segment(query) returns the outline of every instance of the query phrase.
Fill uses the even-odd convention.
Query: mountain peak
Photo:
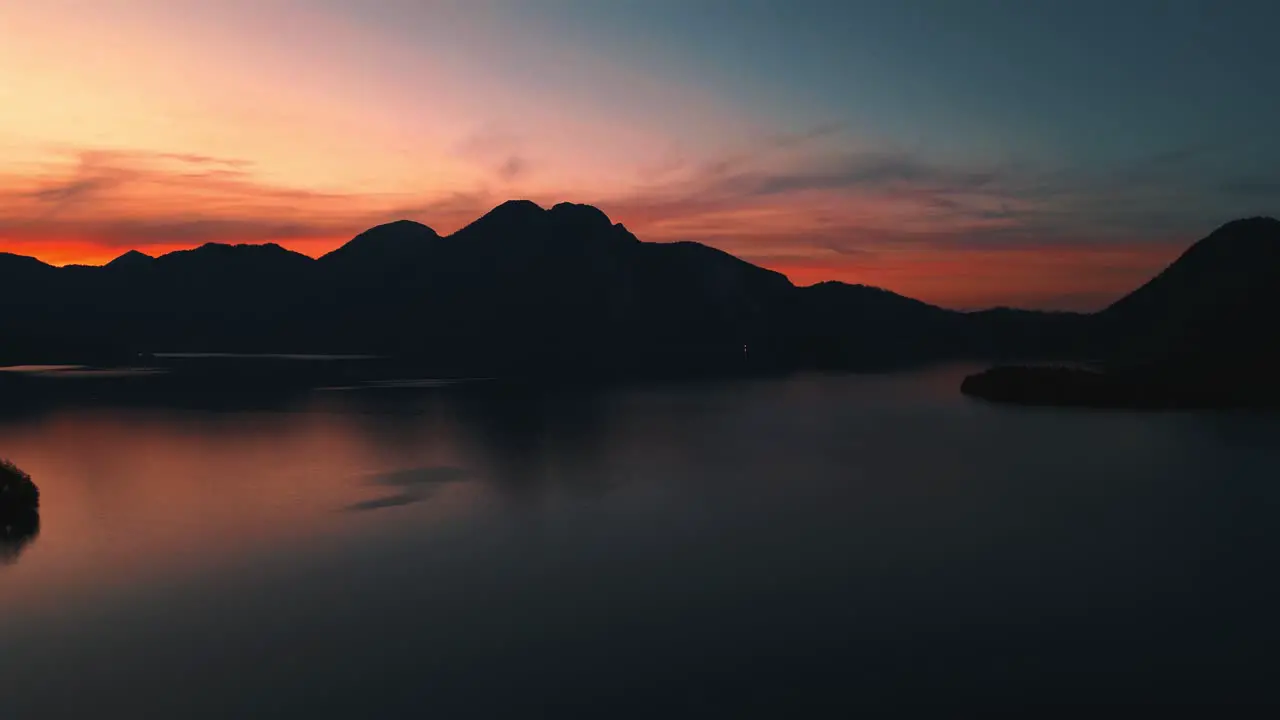
[[[258,244],[250,243],[232,244],[209,242],[193,249],[173,251],[155,258],[155,262],[168,266],[195,267],[205,266],[228,267],[265,262],[275,263],[277,267],[282,264],[301,265],[314,262],[312,258],[302,254],[285,248],[276,243],[266,243]]]
[[[399,249],[414,249],[441,236],[426,225],[408,220],[393,220],[393,222],[376,225],[359,234],[337,250],[330,252],[324,257],[351,255],[357,253],[366,254],[388,254]]]
[[[215,253],[226,254],[238,253],[273,254],[281,252],[291,252],[274,242],[262,243],[231,243],[207,242],[193,249],[176,251],[166,255],[175,255],[181,253],[192,253],[211,254]]]
[[[439,238],[438,232],[428,226],[411,220],[402,219],[375,226],[360,233],[342,246],[323,256],[322,260],[362,258],[396,259],[404,256],[422,251],[430,242]]]
[[[613,223],[605,213],[592,205],[564,202],[554,205],[550,212],[558,218],[570,223],[580,224],[584,226],[596,226],[604,228],[612,227]]]
[[[356,238],[376,233],[388,233],[392,232],[422,236],[439,236],[434,229],[422,223],[406,219],[399,219],[375,226],[361,233]]]
[[[402,219],[375,226],[358,234],[343,247],[355,246],[369,244],[387,245],[396,244],[410,244],[435,239],[439,237],[438,233],[429,226],[410,220]]]
[[[143,267],[150,265],[156,258],[136,250],[129,250],[106,264],[105,267],[116,268]]]
[[[1213,234],[1224,232],[1275,231],[1280,230],[1280,219],[1268,216],[1253,216],[1229,221],[1218,228]]]
[[[1206,237],[1192,245],[1169,269],[1196,264],[1211,264],[1220,269],[1230,269],[1251,274],[1280,271],[1280,220],[1270,217],[1259,216],[1235,220],[1222,225]]]
[[[486,223],[484,224],[497,223],[507,224],[533,221],[544,216],[548,212],[535,202],[525,199],[514,199],[503,202],[477,220],[473,224]]]
[[[1246,251],[1250,248],[1259,249],[1274,249],[1280,246],[1280,220],[1264,215],[1230,221],[1219,227],[1208,236],[1192,247],[1193,251],[1197,246],[1210,245],[1230,245],[1233,249]]]
[[[1227,334],[1267,336],[1263,330],[1280,301],[1280,220],[1268,217],[1251,217],[1228,222],[1197,242],[1151,280],[1104,310],[1103,315],[1127,326],[1133,332],[1164,337],[1169,346],[1189,347],[1197,342],[1207,348],[1220,346]]]
[[[491,215],[496,213],[503,214],[521,213],[526,214],[540,213],[546,211],[542,207],[532,200],[524,199],[512,199],[504,202],[497,206],[487,214]]]
[[[505,237],[512,234],[526,232],[533,227],[544,227],[549,212],[533,201],[517,199],[503,202],[476,220],[459,230],[455,235],[460,238],[487,238],[495,236]]]
[[[639,240],[620,224],[616,224],[600,209],[588,204],[561,202],[547,209],[530,200],[509,200],[499,205],[485,215],[458,231],[455,235],[458,239],[474,242],[508,242],[520,238],[522,246],[570,248],[582,243],[592,246],[600,246],[620,242],[635,243]]]
[[[4,252],[0,252],[0,265],[10,268],[25,270],[52,268],[53,267],[33,257]]]

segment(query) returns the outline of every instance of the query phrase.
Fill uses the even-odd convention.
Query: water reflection
[[[354,503],[344,509],[350,512],[358,512],[405,506],[419,501],[425,498],[424,494],[406,492]]]
[[[381,487],[399,488],[399,492],[384,496],[351,504],[346,507],[347,511],[357,512],[404,506],[426,499],[437,485],[464,480],[471,475],[470,471],[462,468],[447,466],[413,468],[376,474],[370,478],[370,484]]]
[[[403,456],[420,452],[425,444],[445,449],[455,460],[453,467],[420,468],[383,476],[378,485],[435,485],[467,478],[481,479],[511,501],[535,501],[550,489],[596,494],[607,486],[608,474],[599,472],[617,438],[613,435],[623,408],[618,407],[616,394],[583,388],[554,388],[486,384],[397,393],[364,392],[316,394],[308,407],[311,412],[324,412],[339,417],[366,441],[388,455]]]
[[[452,407],[457,421],[469,430],[462,439],[471,454],[481,459],[488,477],[509,499],[532,501],[549,488],[590,495],[606,491],[612,475],[608,470],[610,451],[618,446],[617,425],[622,413],[617,396],[583,389],[554,391],[534,388],[522,388],[515,393],[496,391],[469,393]]]
[[[0,508],[0,564],[7,565],[15,563],[27,548],[38,536],[40,528],[40,519],[38,510],[32,509],[7,511]]]
[[[147,582],[266,552],[292,553],[293,544],[376,526],[449,524],[482,506],[505,504],[534,507],[559,495],[599,496],[624,474],[625,458],[618,437],[620,407],[610,393],[490,387],[476,385],[382,392],[318,392],[265,400],[227,395],[204,401],[189,395],[167,402],[158,393],[121,405],[95,396],[83,402],[67,394],[45,401],[30,395],[24,412],[0,417],[0,442],[24,468],[42,479],[44,515],[58,533],[44,532],[40,563],[25,565],[23,582],[0,585],[0,601],[47,598],[70,589]],[[15,559],[34,537],[35,523],[23,521],[5,530],[6,557]]]
[[[1184,688],[1203,697],[1258,696],[1271,687],[1280,585],[1267,570],[1279,547],[1280,419],[1011,410],[966,401],[955,393],[961,369],[948,375],[890,378],[823,377],[588,390],[456,387],[318,393],[268,406],[62,406],[0,423],[0,447],[41,481],[44,528],[38,549],[0,577],[0,695],[12,717],[352,717],[566,717],[569,704],[592,718],[635,705],[651,717],[679,717],[660,706],[676,695],[733,716],[796,714],[798,708],[920,697],[1072,698],[1157,697]]]
[[[447,466],[414,468],[377,474],[372,479],[373,484],[395,487],[414,487],[459,481],[467,478],[471,473],[463,468]]]

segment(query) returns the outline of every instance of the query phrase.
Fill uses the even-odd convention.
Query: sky
[[[102,263],[132,248],[153,254],[209,242],[276,242],[309,255],[323,254],[371,225],[407,217],[451,233],[508,198],[593,203],[645,241],[700,241],[788,275],[797,285],[827,280],[872,284],[950,307],[1016,306],[1089,310],[1102,307],[1152,275],[1198,238],[1236,217],[1280,214],[1280,56],[1273,41],[1280,5],[1270,0],[899,0],[0,0],[0,249],[56,263]]]

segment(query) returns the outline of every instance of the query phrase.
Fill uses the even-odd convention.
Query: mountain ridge
[[[620,368],[638,372],[648,365],[705,368],[782,367],[863,368],[952,359],[1091,358],[1108,355],[1139,324],[1172,346],[1178,334],[1125,307],[1170,304],[1171,300],[1120,300],[1102,312],[1090,314],[1001,309],[964,312],[942,308],[880,288],[830,281],[797,287],[786,276],[701,243],[644,243],[596,207],[565,202],[546,209],[525,199],[505,202],[447,237],[415,221],[401,220],[374,226],[317,259],[273,244],[207,244],[154,257],[132,251],[101,267],[57,268],[23,256],[0,254],[0,281],[11,291],[0,303],[0,334],[16,339],[4,357],[47,356],[40,346],[99,347],[115,352],[189,351],[382,353],[465,372],[505,372],[535,368]],[[1215,256],[1195,248],[1229,242],[1269,257],[1271,243],[1254,238],[1280,226],[1275,220],[1254,218],[1228,223],[1188,250],[1184,257]],[[1125,298],[1168,284],[1161,276],[1186,274],[1177,263]]]

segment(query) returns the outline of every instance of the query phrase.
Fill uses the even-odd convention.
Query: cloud
[[[174,160],[191,164],[223,166],[234,168],[247,168],[253,164],[249,161],[241,159],[223,158],[197,154],[185,153],[151,153],[151,156],[162,159]],[[140,154],[134,151],[134,157]]]
[[[453,147],[453,155],[476,163],[498,181],[508,183],[524,178],[529,174],[532,165],[526,150],[526,142],[522,134],[493,126],[488,126],[476,130],[458,140]]]
[[[100,193],[118,184],[120,179],[106,176],[88,177],[77,177],[62,181],[53,182],[30,191],[28,196],[36,201],[61,206],[73,203]]]
[[[702,241],[806,282],[834,278],[880,285],[932,301],[968,307],[1017,302],[1056,307],[1098,307],[1142,282],[1188,245],[1231,218],[1276,211],[1258,207],[1270,186],[1266,172],[1250,177],[1230,175],[1233,165],[1211,146],[1173,149],[1103,166],[1018,162],[956,163],[918,152],[784,145],[784,152],[768,144],[757,151],[729,153],[612,197],[589,198],[644,239]]]
[[[1280,198],[1280,175],[1253,175],[1229,179],[1221,185],[1221,191],[1230,196],[1249,199],[1262,199],[1269,200],[1274,203],[1276,198]]]
[[[670,182],[682,172],[690,173],[703,180],[728,177],[749,167],[805,151],[812,151],[820,141],[836,139],[845,130],[842,123],[826,123],[797,132],[768,134],[761,136],[753,146],[722,156],[697,162],[690,160],[687,154],[675,151],[670,155],[660,159],[639,170],[640,179],[648,181]]]
[[[650,226],[666,239],[698,239],[698,231],[722,236],[732,214],[738,216],[735,233],[741,238],[774,235],[786,219],[795,244],[845,248],[869,245],[872,241],[902,243],[975,244],[979,246],[1052,245],[1083,238],[1166,241],[1182,232],[1188,242],[1235,216],[1258,213],[1247,200],[1260,198],[1271,186],[1269,177],[1226,179],[1214,172],[1214,154],[1200,148],[1185,148],[1149,155],[1114,168],[1038,167],[1026,163],[946,164],[914,152],[852,151],[792,154],[775,162],[771,152],[729,155],[709,162],[676,182],[639,188],[629,195],[601,201],[613,214],[640,219],[627,222],[640,232]]]
[[[993,170],[960,169],[931,164],[908,154],[894,153],[856,152],[831,159],[824,158],[804,167],[777,171],[748,171],[722,178],[719,182],[720,189],[734,194],[755,195],[770,195],[809,190],[844,190],[864,188],[885,189],[904,186],[931,189],[943,188],[954,191],[981,189],[993,183],[999,175]]]
[[[337,193],[265,182],[250,161],[197,154],[69,148],[34,172],[0,178],[0,238],[9,248],[43,257],[40,242],[63,246],[59,262],[80,262],[71,245],[105,247],[96,258],[130,247],[166,248],[210,242],[282,242],[312,254],[326,251],[371,225],[401,218],[421,220],[447,235],[512,195],[521,195],[547,205],[563,200],[594,203],[645,240],[704,242],[761,264],[818,279],[823,275],[862,282],[875,274],[894,290],[917,290],[922,299],[942,301],[954,291],[916,282],[940,266],[929,257],[948,257],[945,272],[977,277],[967,262],[991,264],[1000,252],[1031,267],[1034,256],[1019,253],[1070,251],[1071,279],[1050,264],[1035,271],[1062,285],[1053,297],[1101,297],[1114,286],[1075,291],[1086,271],[1109,279],[1107,263],[1122,263],[1127,283],[1158,264],[1170,248],[1184,247],[1231,218],[1273,212],[1280,179],[1264,167],[1245,172],[1209,147],[1175,148],[1105,167],[1062,164],[946,162],[925,153],[851,147],[840,126],[831,124],[788,135],[764,136],[752,147],[693,162],[674,157],[658,172],[638,172],[630,189],[603,196],[589,188],[512,188],[528,179],[530,163],[518,135],[487,129],[461,139],[455,149],[483,170],[472,185],[428,196]],[[1117,260],[1109,247],[1149,247]],[[1000,292],[999,277],[983,277],[988,293]]]
[[[20,245],[29,252],[33,243],[92,243],[111,249],[210,242],[250,242],[329,239],[335,244],[375,224],[401,218],[424,219],[448,231],[473,219],[500,201],[484,188],[433,197],[338,193],[277,185],[259,179],[252,164],[239,159],[178,153],[89,149],[66,149],[32,173],[20,176],[0,176],[0,241]]]
[[[512,181],[525,174],[529,162],[522,157],[517,155],[511,155],[498,167],[497,172],[498,177],[506,181]]]
[[[844,131],[845,127],[843,123],[833,122],[820,124],[803,131],[795,133],[780,133],[769,136],[766,141],[774,148],[784,150],[793,149],[807,144],[817,140],[829,139],[838,135]]]

